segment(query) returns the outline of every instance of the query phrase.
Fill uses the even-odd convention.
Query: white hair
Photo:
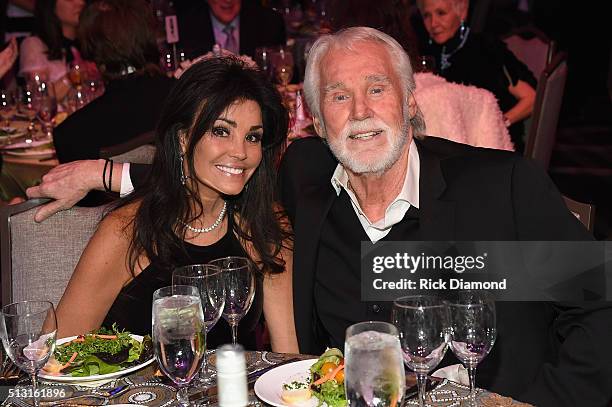
[[[373,42],[382,44],[389,53],[391,60],[396,62],[393,67],[399,78],[404,92],[404,99],[407,100],[406,96],[413,95],[416,86],[409,57],[401,45],[394,39],[388,35],[373,28],[365,27],[351,27],[332,34],[320,36],[310,49],[308,56],[304,81],[304,94],[311,113],[325,126],[320,107],[320,81],[321,72],[320,65],[323,58],[331,49],[344,49],[354,51],[354,44],[360,42]],[[413,130],[413,137],[419,137],[425,134],[425,123],[421,111],[416,107],[415,115],[410,120],[410,124]],[[410,114],[408,110],[404,108],[404,114]]]

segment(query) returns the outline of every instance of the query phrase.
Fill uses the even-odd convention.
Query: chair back
[[[540,76],[552,58],[551,52],[553,48],[552,43],[545,34],[535,28],[529,27],[520,27],[512,32],[503,39],[510,51],[522,62],[527,66],[536,78]]]
[[[595,216],[595,206],[591,204],[576,201],[568,197],[564,196],[563,197],[566,205],[572,214],[591,232],[593,231],[594,220]]]
[[[111,146],[102,147],[100,151],[100,157],[111,159],[118,162],[126,162],[142,164],[148,164],[152,163],[156,148],[152,144],[154,140],[154,132],[146,132],[123,143]]]
[[[525,156],[538,162],[546,170],[548,169],[556,135],[559,116],[562,103],[567,74],[567,62],[565,53],[558,53],[544,71],[540,77],[536,92],[536,98],[532,114],[532,121],[528,133],[525,151]]]
[[[86,245],[94,232],[105,210],[105,206],[85,208],[77,207],[56,214],[41,223],[34,222],[34,214],[37,207],[47,202],[47,199],[35,199],[20,204],[6,206],[0,209],[1,281],[3,305],[13,302],[26,300],[45,299],[57,305]]]

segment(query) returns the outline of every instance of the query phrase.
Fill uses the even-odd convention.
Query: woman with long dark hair
[[[248,348],[255,348],[253,331],[263,311],[270,332],[273,349],[277,351],[297,351],[293,317],[291,282],[291,239],[285,223],[275,204],[276,164],[285,142],[288,117],[277,91],[261,74],[237,58],[212,58],[195,64],[186,71],[166,99],[157,130],[155,159],[146,182],[105,217],[83,254],[57,309],[59,336],[74,335],[114,323],[132,332],[145,333],[150,331],[152,293],[159,287],[170,285],[173,268],[184,265],[207,262],[216,258],[233,255],[250,257],[256,265],[256,297],[250,311],[240,324],[238,339]],[[231,341],[229,325],[222,319],[209,334],[208,343],[211,347]]]
[[[20,75],[24,76],[33,73],[46,73],[49,79],[55,86],[55,91],[58,99],[62,99],[70,88],[70,83],[67,77],[70,62],[78,57],[78,45],[76,41],[80,15],[85,5],[85,0],[37,0],[35,8],[35,34],[23,40],[20,49]]]

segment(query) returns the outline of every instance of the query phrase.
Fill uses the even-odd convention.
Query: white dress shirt
[[[355,195],[351,188],[348,187],[348,174],[342,165],[338,163],[331,180],[332,185],[338,196],[343,188],[349,196],[354,210],[366,233],[372,242],[377,242],[388,234],[393,226],[399,223],[404,217],[411,205],[418,209],[419,207],[419,193],[420,161],[417,148],[413,140],[409,147],[409,155],[407,172],[402,189],[398,195],[385,210],[385,216],[377,222],[372,223],[363,212]]]

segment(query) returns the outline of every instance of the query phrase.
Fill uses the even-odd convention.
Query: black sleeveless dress
[[[121,290],[107,314],[102,326],[109,327],[114,323],[120,328],[135,334],[143,335],[151,333],[152,309],[152,301],[153,293],[159,288],[172,285],[172,270],[163,269],[154,264],[150,264],[126,286]],[[202,264],[218,258],[229,256],[246,256],[245,251],[233,232],[233,222],[229,222],[227,233],[218,241],[208,246],[198,246],[185,242],[190,261],[183,264],[178,264],[177,267],[189,264]],[[238,334],[238,340],[246,349],[255,350],[256,346],[255,328],[261,316],[263,307],[263,295],[262,278],[256,277],[256,291],[252,306],[248,312],[239,323]],[[207,335],[207,345],[210,350],[222,344],[231,343],[231,327],[222,317]]]

